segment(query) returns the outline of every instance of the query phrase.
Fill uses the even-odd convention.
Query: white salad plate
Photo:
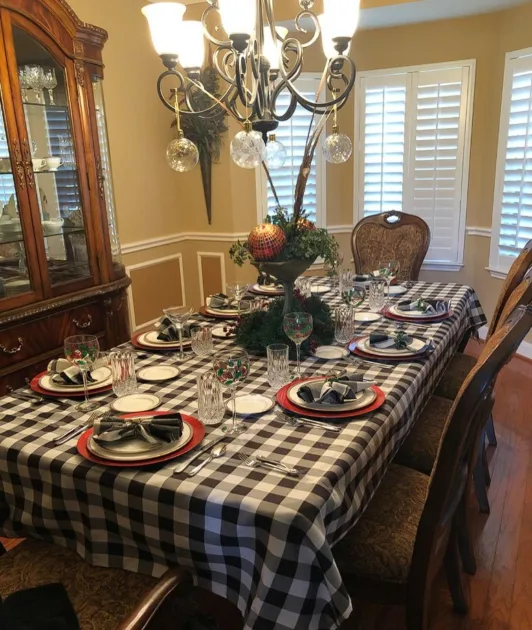
[[[360,312],[355,312],[355,321],[361,323],[373,323],[381,320],[381,316],[379,313],[369,312],[362,312],[358,311]]]
[[[115,411],[121,413],[132,413],[150,411],[158,407],[161,403],[159,397],[153,394],[142,392],[138,392],[118,398],[111,403],[110,408]]]
[[[407,288],[401,285],[391,285],[388,293],[388,287],[385,287],[384,290],[385,294],[389,294],[391,296],[397,296],[405,294],[408,290]]]
[[[330,285],[318,286],[320,285],[313,285],[311,288],[311,293],[315,295],[321,295],[327,293],[332,290]]]
[[[176,367],[169,365],[157,365],[154,366],[143,368],[137,372],[137,378],[143,381],[148,382],[158,383],[174,379],[178,377],[181,371]]]
[[[325,345],[317,347],[313,355],[318,358],[327,360],[340,359],[347,357],[349,354],[349,349],[338,346]]]
[[[246,394],[248,395],[237,396],[235,400],[236,408],[236,414],[239,416],[248,416],[262,414],[272,409],[276,402],[271,398],[258,394]],[[231,400],[226,405],[226,407],[232,414],[233,410],[233,401]]]
[[[228,338],[232,338],[236,336],[235,333],[228,333],[224,332],[224,328],[226,328],[229,326],[226,324],[222,325],[217,325],[212,328],[212,336],[218,338],[222,338],[226,339]]]

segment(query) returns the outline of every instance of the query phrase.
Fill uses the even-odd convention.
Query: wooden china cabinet
[[[88,333],[98,335],[103,349],[129,339],[129,323],[126,292],[129,282],[120,259],[120,247],[117,233],[102,89],[103,70],[102,49],[108,35],[102,29],[83,24],[64,0],[0,0],[0,395],[10,386],[17,387],[45,366],[50,359],[62,354],[63,339],[70,335]]]

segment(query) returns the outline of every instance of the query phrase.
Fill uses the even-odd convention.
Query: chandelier
[[[200,21],[183,21],[186,6],[176,2],[157,2],[144,7],[142,11],[148,21],[153,44],[166,69],[159,77],[157,84],[158,95],[163,104],[176,114],[178,137],[169,147],[167,154],[170,165],[178,171],[190,170],[197,162],[197,147],[183,136],[180,125],[181,116],[198,116],[204,118],[220,115],[221,108],[242,124],[243,130],[236,135],[231,146],[231,155],[236,163],[247,168],[254,168],[264,160],[270,168],[281,168],[286,158],[286,149],[276,140],[275,132],[280,122],[290,120],[299,105],[320,118],[334,117],[333,134],[327,138],[323,148],[325,156],[330,162],[341,163],[350,157],[352,148],[350,139],[339,131],[336,114],[346,103],[355,84],[356,68],[349,55],[351,41],[358,25],[361,0],[323,0],[324,10],[320,16],[313,12],[314,0],[298,0],[300,10],[294,19],[298,37],[289,36],[288,29],[276,25],[272,0],[206,0],[208,5]],[[307,98],[297,87],[297,81],[303,72],[305,50],[317,43],[320,38],[325,57],[321,83],[314,100]],[[200,90],[208,94],[200,80],[206,42],[216,72],[223,87],[221,96],[210,95],[213,104],[201,109],[195,109],[194,90]],[[173,88],[165,93],[163,87],[170,78]]]

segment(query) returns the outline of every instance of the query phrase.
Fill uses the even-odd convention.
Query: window
[[[305,148],[308,132],[312,119],[312,113],[298,105],[294,114],[290,120],[280,123],[275,133],[278,141],[285,146],[288,156],[284,166],[280,169],[269,171],[282,207],[289,209],[293,208],[294,198],[294,192]],[[315,152],[311,172],[308,179],[304,202],[304,207],[310,219],[316,222],[319,227],[325,226],[325,174],[326,162],[322,155],[322,148],[323,132]],[[263,169],[257,169],[258,219],[261,223],[267,215],[275,212],[277,204]],[[296,82],[297,89],[309,100],[315,101],[322,75],[306,73]],[[289,104],[289,93],[283,92],[277,100],[277,112],[284,112]],[[319,122],[319,116],[315,116],[314,123]]]
[[[532,49],[507,54],[506,61],[499,139],[490,261],[490,269],[495,275],[506,274],[519,251],[532,237]]]
[[[468,169],[475,61],[441,65],[360,73],[356,88],[355,126],[357,130],[357,158],[355,162],[355,222],[368,215],[394,210],[401,210],[422,217],[431,229],[431,244],[426,260],[425,268],[458,270],[463,262]]]

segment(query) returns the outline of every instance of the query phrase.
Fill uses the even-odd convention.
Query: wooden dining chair
[[[417,280],[430,243],[430,228],[424,220],[414,215],[396,211],[365,217],[354,228],[352,234],[352,249],[356,272],[360,274],[367,274],[379,268],[379,263],[384,260],[393,260],[399,262],[400,268],[398,275],[398,281]]]
[[[434,466],[430,476],[411,468],[392,463],[369,505],[357,523],[333,549],[333,553],[348,592],[354,598],[368,599],[390,605],[405,604],[408,630],[427,630],[429,601],[432,581],[443,563],[455,610],[466,614],[468,606],[462,585],[456,511],[467,492],[471,476],[472,455],[482,424],[482,406],[490,393],[490,386],[500,370],[510,359],[532,326],[532,307],[519,307],[486,344],[479,361],[465,380],[446,418]]]
[[[95,567],[87,563],[75,552],[60,546],[34,539],[28,539],[0,557],[0,594],[3,599],[15,592],[54,583],[60,583],[65,587],[78,618],[81,630],[164,630],[157,619],[158,613],[177,595],[180,588],[192,582],[189,575],[180,568],[171,569],[159,579],[119,569]],[[178,628],[177,623],[174,619],[172,624],[164,627]]]

